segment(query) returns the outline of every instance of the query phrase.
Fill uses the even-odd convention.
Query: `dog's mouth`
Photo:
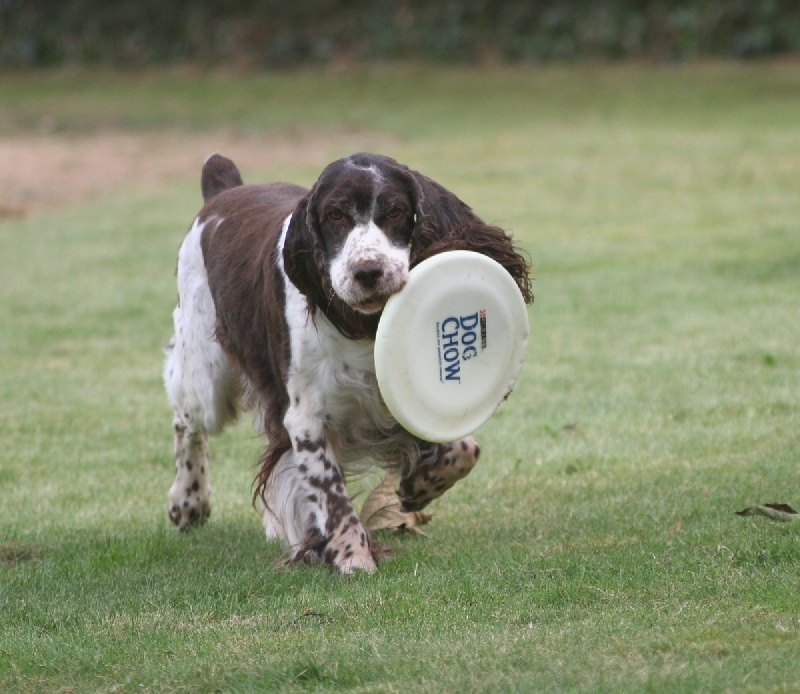
[[[374,294],[350,304],[353,309],[361,313],[369,315],[377,313],[383,310],[391,296],[400,291],[405,287],[405,280],[397,289],[391,292],[383,292]]]
[[[391,295],[392,294],[381,294],[352,304],[353,309],[359,312],[367,315],[376,313],[383,310]]]

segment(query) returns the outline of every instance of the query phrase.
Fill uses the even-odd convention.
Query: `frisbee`
[[[387,301],[378,326],[374,351],[377,381],[384,400],[391,413],[402,426],[423,440],[442,443],[456,440],[473,432],[490,418],[498,406],[510,393],[517,379],[526,353],[529,331],[525,302],[513,278],[499,263],[479,253],[459,250],[438,254],[422,262],[410,271],[406,286]]]

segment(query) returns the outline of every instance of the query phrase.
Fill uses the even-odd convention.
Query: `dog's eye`
[[[385,217],[391,220],[395,220],[399,219],[404,216],[403,209],[396,207],[386,210]]]
[[[327,213],[327,218],[332,221],[336,222],[340,221],[344,219],[344,214],[341,210],[333,209]]]

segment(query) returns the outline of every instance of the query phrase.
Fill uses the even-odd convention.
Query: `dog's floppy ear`
[[[309,298],[311,311],[317,306],[325,306],[332,293],[332,289],[325,262],[321,236],[313,202],[315,189],[313,189],[299,201],[292,215],[287,232],[283,249],[284,269],[291,282],[305,295]]]
[[[413,181],[412,192],[414,198],[416,221],[411,243],[411,267],[438,253],[455,250],[467,250],[477,252],[492,258],[503,266],[516,282],[526,303],[533,303],[529,272],[530,263],[526,255],[514,242],[511,236],[502,229],[485,223],[464,203],[455,195],[431,179],[415,171],[411,171]]]
[[[374,339],[379,316],[359,314],[346,305],[334,292],[330,277],[318,219],[315,210],[315,186],[296,206],[288,227],[283,249],[284,270],[290,281],[308,300],[308,311],[313,318],[319,309],[341,334],[351,339],[369,338]]]

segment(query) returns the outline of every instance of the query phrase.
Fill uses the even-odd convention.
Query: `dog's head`
[[[380,313],[391,295],[401,290],[407,282],[409,269],[431,255],[446,250],[466,249],[486,253],[503,264],[517,281],[526,299],[531,300],[527,262],[520,255],[505,232],[482,222],[454,195],[430,179],[382,155],[360,153],[334,162],[327,167],[309,192],[298,204],[292,215],[283,251],[285,269],[290,279],[309,299],[313,310],[322,310],[343,334],[354,337],[374,335]]]
[[[409,171],[385,157],[363,154],[336,161],[325,169],[309,193],[299,203],[292,217],[284,248],[285,267],[291,280],[324,310],[326,302],[337,299],[354,311],[367,315],[379,312],[392,294],[402,289],[407,280],[410,256],[409,248],[414,228],[415,208],[414,181]],[[320,288],[325,294],[318,297]]]

